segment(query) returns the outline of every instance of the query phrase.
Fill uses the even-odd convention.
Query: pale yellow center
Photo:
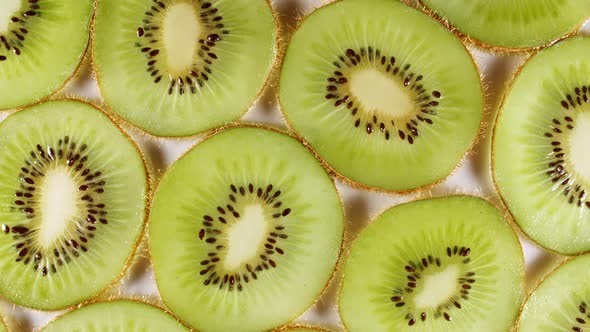
[[[236,269],[256,256],[265,239],[265,235],[267,231],[267,223],[265,219],[264,208],[259,204],[255,203],[245,207],[240,217],[235,224],[228,228],[227,235],[227,250],[224,262],[225,268],[231,271]]]
[[[173,76],[177,76],[182,73],[186,73],[190,69],[193,64],[193,60],[198,43],[198,40],[201,33],[201,27],[196,13],[193,7],[188,3],[177,3],[169,8],[165,16],[163,23],[163,40],[168,68],[170,72]]]
[[[570,160],[573,165],[573,168],[576,174],[580,176],[586,184],[590,184],[590,112],[587,111],[581,112],[575,120],[575,126],[569,137],[570,153]]]
[[[457,291],[457,279],[459,278],[460,270],[457,265],[449,265],[446,269],[438,273],[427,275],[423,278],[422,286],[414,298],[414,303],[416,308],[435,308],[447,302]]]
[[[373,111],[386,116],[388,115],[397,118],[403,118],[411,114],[414,108],[414,102],[409,91],[398,82],[387,76],[377,69],[371,68],[364,68],[351,73],[350,91],[360,103],[363,108],[368,111]]]
[[[6,32],[10,23],[10,19],[20,10],[21,4],[21,0],[0,0],[0,35]]]
[[[39,226],[38,240],[40,245],[45,248],[50,248],[57,238],[59,238],[72,223],[72,219],[78,212],[78,192],[76,184],[68,170],[62,167],[58,167],[49,170],[40,186],[40,200],[41,222]]]

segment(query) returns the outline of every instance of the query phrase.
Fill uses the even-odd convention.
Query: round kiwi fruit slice
[[[373,1],[341,1],[320,8],[307,17],[292,38],[285,55],[279,89],[282,108],[288,122],[336,172],[361,185],[389,190],[401,191],[428,185],[445,178],[457,165],[473,142],[479,129],[483,110],[483,92],[476,67],[469,53],[457,38],[434,20],[412,8],[395,1],[377,0]]]
[[[93,51],[97,78],[104,100],[116,114],[144,131],[159,136],[187,136],[234,121],[246,112],[261,90],[273,65],[276,54],[277,32],[270,4],[264,0],[102,0],[98,2],[95,24],[95,36]]]
[[[76,70],[85,52],[89,38],[89,27],[93,12],[93,0],[2,0],[0,4],[0,109],[11,109],[36,102],[48,96],[63,86]]]
[[[364,230],[353,245],[346,263],[342,287],[339,298],[339,307],[342,320],[348,331],[501,331],[508,331],[514,324],[524,296],[524,261],[519,241],[515,233],[493,206],[481,198],[465,196],[454,196],[443,198],[422,200],[397,206],[386,211]]]
[[[174,164],[164,176],[155,194],[151,209],[149,225],[149,241],[158,289],[168,308],[184,321],[200,331],[259,331],[272,329],[290,321],[306,310],[324,289],[330,279],[339,257],[343,235],[343,211],[334,185],[319,161],[296,139],[270,129],[249,127],[238,127],[224,130],[204,140]]]
[[[445,21],[459,31],[468,40],[483,48],[490,48],[502,51],[525,51],[529,49],[542,47],[568,35],[581,26],[590,16],[590,2],[586,0],[522,0],[518,1],[510,0],[491,1],[485,0],[419,0],[431,13]]]
[[[92,303],[67,313],[50,322],[40,330],[43,332],[49,332],[74,331],[81,332],[104,331],[147,332],[187,332],[190,330],[171,315],[154,306],[145,303],[129,300],[112,300],[114,301]]]
[[[590,283],[586,273],[590,264],[590,255],[582,255],[567,261],[560,266],[547,276],[530,296],[524,306],[517,325],[517,331],[543,332],[558,331],[582,332],[590,330]]]
[[[543,247],[565,254],[573,254],[590,250],[590,195],[590,160],[588,152],[590,125],[590,38],[578,37],[561,42],[538,53],[523,66],[507,92],[497,119],[493,140],[493,174],[500,193],[515,219],[524,232]]]
[[[0,161],[0,271],[0,294],[17,304],[43,310],[61,309],[81,302],[95,295],[120,276],[143,230],[147,194],[146,171],[142,157],[133,143],[108,117],[94,107],[83,102],[63,100],[38,104],[15,113],[0,123],[0,142],[2,157]]]

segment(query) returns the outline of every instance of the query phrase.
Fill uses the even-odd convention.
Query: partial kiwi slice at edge
[[[98,83],[106,103],[114,113],[144,131],[157,136],[187,136],[223,125],[238,118],[247,111],[262,89],[276,57],[277,49],[277,31],[270,3],[265,0],[234,0],[230,1],[210,0],[100,0],[97,7],[93,53]]]
[[[504,201],[518,224],[526,234],[543,247],[564,254],[573,254],[590,251],[590,161],[588,147],[590,143],[590,110],[590,37],[577,37],[559,43],[536,54],[522,67],[507,92],[496,122],[493,139],[492,165],[495,182]]]
[[[65,314],[50,322],[40,330],[44,332],[79,331],[77,332],[106,331],[145,332],[187,332],[190,330],[171,315],[158,308],[148,304],[132,300],[113,300],[109,301],[92,303],[81,307]]]
[[[517,331],[530,332],[569,331],[578,332],[587,331],[590,327],[590,283],[587,277],[590,264],[590,255],[587,254],[570,259],[558,267],[543,280],[530,296],[524,306],[517,325]]]
[[[86,51],[90,34],[89,30],[94,8],[94,0],[2,0],[0,4],[0,110],[16,108],[35,103],[45,98],[61,88],[77,69]]]
[[[525,52],[531,49],[546,46],[557,40],[567,36],[580,27],[590,16],[590,2],[586,0],[556,0],[540,1],[536,0],[514,1],[460,0],[418,0],[423,4],[435,15],[448,22],[454,29],[458,29],[468,40],[481,47],[505,51]]]
[[[0,211],[0,294],[19,305],[45,310],[57,310],[74,305],[94,296],[121,276],[143,230],[148,186],[146,170],[142,156],[132,141],[105,115],[93,106],[80,101],[60,100],[35,105],[12,114],[0,124],[0,203],[3,207]]]
[[[172,165],[161,181],[153,200],[149,222],[149,241],[157,285],[164,302],[171,311],[194,328],[203,331],[265,331],[287,324],[305,311],[321,293],[330,279],[339,258],[343,235],[343,211],[334,185],[319,161],[297,139],[271,129],[252,127],[237,127],[223,130],[205,139]]]
[[[402,191],[430,185],[447,177],[455,168],[472,144],[479,130],[483,109],[483,92],[477,69],[470,54],[456,37],[437,22],[420,12],[396,1],[375,0],[371,1],[338,1],[320,8],[305,19],[290,41],[284,60],[279,87],[280,102],[287,121],[294,131],[307,141],[323,160],[342,176],[361,186],[396,191]]]
[[[404,204],[389,209],[369,225],[359,236],[352,247],[344,269],[344,277],[339,297],[339,310],[346,329],[351,332],[360,331],[508,331],[513,325],[524,297],[524,258],[517,236],[496,208],[481,198],[466,196],[453,196],[442,198],[428,199]]]

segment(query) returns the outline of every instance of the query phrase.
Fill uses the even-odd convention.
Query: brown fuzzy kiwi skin
[[[346,228],[347,220],[344,211],[342,199],[340,193],[328,171],[326,169],[322,161],[318,159],[316,154],[296,136],[291,133],[272,126],[257,123],[233,122],[221,127],[215,128],[206,133],[204,137],[185,152],[173,162],[170,164],[172,165],[182,159],[201,143],[214,136],[229,129],[240,128],[256,128],[265,130],[276,133],[282,134],[294,140],[303,145],[314,157],[330,178],[332,186],[337,194],[340,207],[343,216],[342,220],[343,224],[343,229],[338,256],[331,273],[328,279],[313,301],[302,311],[293,316],[291,320],[284,323],[282,326],[290,326],[300,316],[319,301],[321,296],[326,290],[336,275],[338,268],[342,263],[343,252],[345,247],[345,240],[347,235]],[[149,215],[145,233],[148,239],[148,243],[147,250],[150,257],[152,256],[149,233],[150,221],[149,223],[150,216]],[[153,200],[158,191],[159,185],[153,190],[148,211],[151,213]],[[154,272],[153,281],[159,291],[158,281]],[[171,168],[168,168],[160,179],[163,179],[169,173]],[[162,298],[163,305],[168,308],[166,301]],[[185,322],[184,322],[184,325],[191,326]]]
[[[510,222],[506,218],[506,214],[503,210],[499,208],[497,204],[488,197],[484,197],[483,195],[463,194],[435,195],[426,191],[422,193],[420,197],[410,201],[388,207],[383,211],[369,221],[365,228],[372,224],[386,212],[390,209],[396,207],[421,201],[439,198],[461,197],[478,198],[485,201],[494,207],[510,227]],[[336,296],[336,301],[337,303],[339,316],[344,327],[348,331],[349,329],[342,318],[342,315],[340,303],[340,296],[342,291],[345,275],[345,265],[344,263],[342,275]],[[521,264],[524,272],[525,263],[524,256],[524,252],[518,236],[513,227],[511,227],[514,239],[519,245],[520,250]],[[346,262],[351,250],[355,245],[360,235],[352,240],[345,253],[341,255],[345,257],[345,264]],[[526,276],[523,272],[521,284],[524,293],[526,283]],[[524,298],[517,313],[522,311],[525,302]],[[518,318],[518,313],[514,318],[516,322]],[[363,233],[364,229],[359,232],[359,235]]]
[[[585,23],[590,17],[589,16],[581,20],[581,22],[577,23],[572,30],[557,38],[540,45],[528,47],[515,48],[511,47],[505,47],[486,43],[480,40],[476,39],[454,27],[448,20],[439,15],[436,11],[429,8],[424,2],[424,0],[414,0],[417,1],[416,5],[425,13],[438,21],[450,31],[452,32],[460,39],[464,42],[474,46],[479,49],[494,54],[530,54],[551,46],[559,42],[579,34],[579,30],[583,27]]]
[[[138,248],[146,234],[149,211],[149,207],[151,204],[151,198],[153,193],[152,182],[152,177],[149,169],[146,165],[146,159],[143,153],[129,135],[105,112],[98,106],[91,102],[73,98],[54,98],[49,100],[37,102],[28,106],[17,109],[16,113],[20,112],[37,105],[55,101],[66,101],[79,103],[93,108],[108,118],[122,134],[140,155],[146,176],[145,182],[146,186],[144,202],[144,217],[142,222],[141,229],[133,245],[130,249],[129,255],[118,276],[96,293],[83,301],[62,307],[52,309],[51,311],[68,310],[94,301],[99,298],[120,281],[124,277],[133,261]],[[43,312],[48,311],[29,306],[28,308],[35,311]]]
[[[276,75],[277,65],[282,62],[280,52],[280,48],[283,38],[280,26],[280,19],[278,14],[274,9],[270,0],[264,0],[268,6],[273,18],[275,33],[275,39],[273,44],[274,52],[271,63],[267,69],[266,77],[256,94],[241,112],[240,118],[244,116],[252,107],[261,96],[270,83]],[[197,138],[210,132],[216,128],[204,129],[188,135],[159,135],[151,133],[127,121],[116,112],[112,108],[102,97],[101,106],[105,113],[109,114],[111,119],[121,127],[129,127],[134,132],[144,137],[157,138],[163,138],[172,139],[176,141],[184,141]],[[94,18],[90,27],[92,44],[89,48],[89,52],[91,55],[91,64],[101,96],[104,89],[102,84],[102,80],[98,72],[97,68],[94,43],[95,35],[95,27],[96,21]],[[95,0],[95,16],[99,5],[102,0]],[[218,128],[222,128],[235,122],[234,120],[223,124]]]
[[[145,297],[122,297],[114,296],[106,299],[100,300],[93,300],[85,302],[79,305],[68,308],[66,311],[55,317],[45,324],[38,332],[42,332],[49,324],[72,312],[76,310],[93,304],[106,303],[117,302],[122,301],[133,302],[139,304],[143,304],[162,311],[170,316],[176,320],[180,324],[184,327],[191,331],[196,331],[182,321],[172,312],[168,310],[164,307],[158,303]]]
[[[280,79],[277,85],[276,91],[277,99],[281,116],[287,127],[290,134],[296,137],[309,149],[324,166],[332,176],[353,188],[373,192],[387,194],[409,194],[424,190],[428,190],[444,182],[458,170],[466,158],[472,151],[485,131],[487,126],[484,121],[485,107],[487,103],[487,97],[483,83],[483,74],[468,48],[462,42],[461,44],[468,55],[472,64],[478,75],[482,97],[482,115],[477,133],[463,155],[457,162],[454,168],[445,176],[428,184],[418,187],[399,190],[394,190],[370,186],[353,180],[339,172],[328,163],[312,146],[309,142],[294,129],[284,110],[283,106],[280,99]],[[295,32],[299,29],[306,19],[313,14],[313,12],[299,20]],[[284,59],[287,49],[280,60],[280,69],[284,64]],[[325,4],[323,7],[329,6],[343,0],[338,0]],[[416,11],[417,9],[409,5],[405,1],[401,1]]]
[[[312,326],[296,324],[297,325],[292,325],[286,326],[272,331],[275,332],[288,332],[292,331],[295,332],[301,330],[312,330],[318,332],[330,332],[330,331],[321,327]]]
[[[84,63],[90,56],[90,47],[93,33],[93,29],[96,11],[97,0],[93,0],[93,7],[90,20],[88,26],[88,33],[87,42],[84,50],[80,56],[80,58],[75,68],[60,86],[59,86],[53,91],[47,95],[35,101],[22,105],[17,105],[13,107],[5,108],[0,108],[0,112],[18,110],[39,104],[47,101],[59,99],[55,96],[60,92],[72,81],[80,74],[80,70]]]
[[[504,110],[504,106],[508,96],[512,90],[513,86],[520,74],[532,58],[543,51],[543,49],[539,49],[530,54],[515,72],[512,78],[506,84],[506,88],[499,106],[495,121],[493,127],[492,133],[490,154],[491,154],[490,170],[492,177],[493,186],[499,197],[503,210],[510,215],[510,219],[518,230],[518,233],[531,242],[534,243],[541,248],[551,253],[563,256],[575,256],[587,253],[590,253],[590,250],[584,251],[573,255],[560,252],[554,249],[549,248],[539,243],[525,232],[516,220],[509,207],[503,195],[497,182],[496,176],[494,171],[495,159],[496,133],[499,119],[501,114]],[[590,38],[590,37],[581,37],[584,38]]]

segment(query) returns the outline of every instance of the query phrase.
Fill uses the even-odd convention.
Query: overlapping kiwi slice
[[[121,117],[143,130],[158,136],[185,136],[222,125],[239,117],[246,111],[262,89],[275,58],[277,33],[270,5],[266,0],[102,0],[98,2],[95,25],[94,58],[98,82],[104,99],[111,109]]]
[[[372,1],[341,1],[321,8],[307,17],[293,37],[286,52],[280,82],[280,99],[285,116],[293,129],[303,137],[335,171],[361,185],[391,190],[404,190],[424,186],[444,178],[455,168],[474,140],[479,128],[483,109],[483,95],[477,70],[469,53],[455,36],[426,15],[395,1],[376,0]]]
[[[506,96],[496,124],[493,145],[493,171],[496,184],[506,204],[523,231],[542,246],[566,254],[572,254],[590,250],[590,156],[588,148],[590,141],[590,68],[590,38],[577,37],[560,43],[537,54],[528,61],[514,80]]]
[[[308,308],[322,291],[332,274],[339,256],[343,234],[343,212],[334,184],[318,160],[296,139],[270,129],[247,127],[226,129],[204,140],[174,164],[163,178],[155,194],[151,210],[149,225],[149,240],[157,284],[163,300],[170,309],[184,321],[200,331],[264,331],[280,326],[292,320]]]
[[[587,272],[590,265],[590,255],[583,255],[572,259],[561,265],[546,278],[529,297],[519,319],[517,331],[528,332],[545,332],[558,331],[581,332],[590,330],[590,283]]]
[[[524,262],[520,245],[516,235],[497,210],[483,199],[465,196],[457,196],[417,201],[392,208],[380,216],[363,231],[352,247],[345,267],[342,287],[339,299],[339,307],[342,320],[348,331],[508,331],[516,319],[524,294]]]
[[[0,237],[0,294],[17,304],[38,309],[51,310],[67,307],[93,296],[120,276],[143,229],[146,204],[146,171],[142,157],[130,139],[106,116],[94,107],[79,101],[52,101],[24,109],[10,116],[0,124]]]
[[[172,316],[168,314],[160,309],[148,304],[130,300],[115,300],[113,301],[93,303],[67,313],[48,323],[45,327],[40,330],[43,332],[52,332],[75,331],[80,332],[103,331],[138,332],[187,332],[190,330]]]
[[[481,0],[419,0],[432,12],[447,22],[467,37],[467,39],[485,48],[514,51],[522,51],[547,45],[558,39],[562,38],[581,26],[584,21],[590,17],[590,2],[586,0],[499,0],[495,1]]]
[[[62,87],[79,65],[88,44],[90,23],[93,11],[93,0],[1,0],[0,5],[0,109],[9,109],[36,102]]]

